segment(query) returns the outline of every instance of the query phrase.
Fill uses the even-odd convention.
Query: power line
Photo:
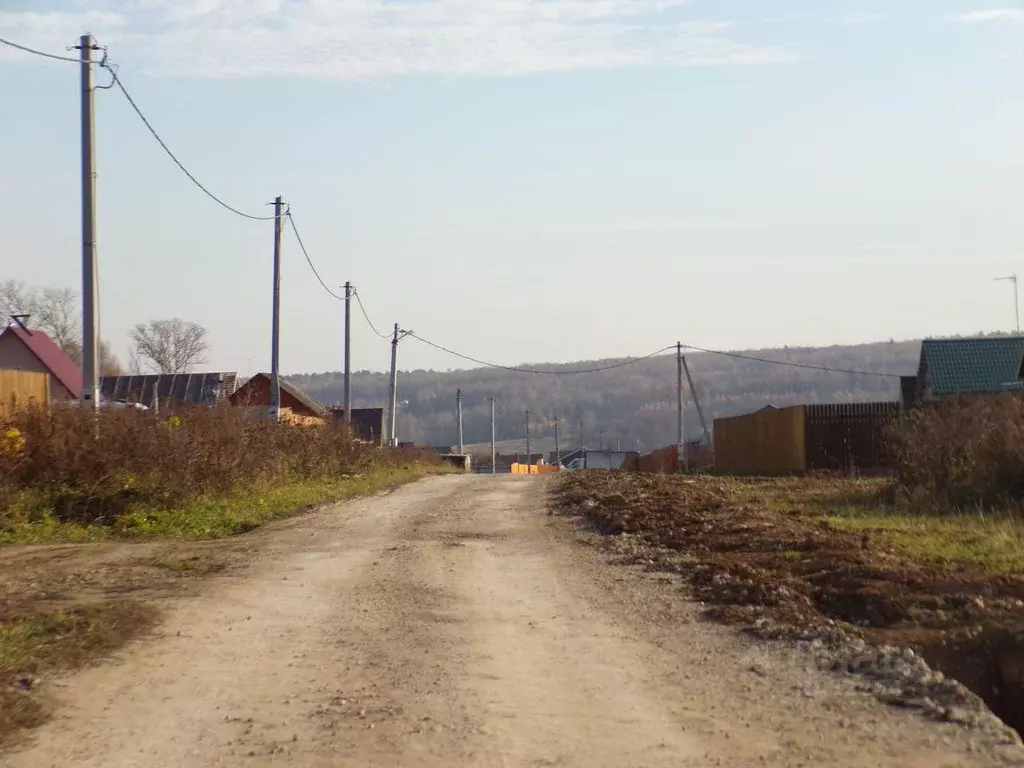
[[[269,221],[274,219],[274,215],[266,216],[255,216],[244,212],[230,205],[213,193],[196,178],[183,164],[170,149],[138,106],[118,76],[116,67],[108,64],[105,59],[99,64],[111,73],[113,85],[115,83],[134,111],[164,151],[193,184],[215,202],[232,213],[247,219],[258,221]]]
[[[286,215],[307,262],[316,278],[325,291],[334,298],[339,300],[344,301],[344,297],[334,292],[325,282],[321,277],[312,260],[304,244],[295,224],[293,216],[290,211]]]
[[[665,347],[642,357],[631,358],[622,362],[595,368],[566,371],[562,370],[547,370],[507,366],[489,362],[463,354],[426,339],[410,331],[408,335],[427,345],[451,355],[479,365],[515,372],[542,375],[572,375],[596,373],[626,367],[650,359],[675,348],[674,346]]]
[[[685,348],[716,355],[749,361],[818,371],[885,378],[900,378],[900,374],[892,374],[835,368],[830,367],[767,359],[744,354],[708,349],[684,343]]]
[[[390,335],[380,331],[371,320],[362,302],[357,287],[352,292],[367,323],[373,332],[384,340],[390,339]]]
[[[80,58],[57,55],[37,50],[0,37],[0,43],[22,51],[31,54],[55,60],[80,64],[81,60]]]

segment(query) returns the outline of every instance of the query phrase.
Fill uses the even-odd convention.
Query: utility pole
[[[527,465],[532,467],[531,441],[530,428],[530,411],[526,410],[526,443]]]
[[[458,452],[460,455],[464,454],[463,426],[462,401],[461,389],[457,389],[457,422],[458,432],[457,436],[458,440]]]
[[[282,211],[283,205],[282,196],[277,196],[274,202],[274,241],[273,274],[272,342],[271,369],[271,382],[269,412],[270,418],[276,421],[280,418],[281,403],[279,358],[280,346],[280,296],[282,227]]]
[[[581,458],[585,452],[584,431],[584,422],[581,417],[579,421],[580,448]]]
[[[98,356],[99,351],[97,313],[98,295],[97,286],[95,199],[96,190],[92,52],[99,49],[89,34],[80,37],[81,108],[82,204],[82,272],[83,340],[82,348],[83,378],[82,401],[85,406],[97,409],[100,401]]]
[[[604,449],[604,443],[603,439],[604,431],[603,429],[599,431],[599,450],[603,451]]]
[[[559,418],[556,414],[554,421],[555,454],[556,462],[556,466],[561,467],[560,456],[559,433]]]
[[[685,467],[684,425],[683,422],[683,359],[681,342],[677,342],[677,469]]]
[[[344,286],[345,308],[344,330],[345,334],[344,347],[344,398],[345,420],[346,424],[351,425],[352,420],[351,399],[351,301],[352,285],[347,280]]]
[[[491,460],[492,474],[496,474],[496,451],[495,428],[495,398],[490,397],[491,437]]]
[[[389,394],[389,435],[388,444],[393,447],[396,446],[396,421],[397,399],[397,347],[399,339],[399,325],[397,322],[394,326],[392,342]]]

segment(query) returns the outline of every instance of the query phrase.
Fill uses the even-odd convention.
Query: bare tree
[[[80,314],[75,291],[69,288],[30,288],[18,281],[8,280],[0,284],[0,308],[4,319],[16,314],[28,315],[28,326],[43,330],[63,350],[73,358],[81,356],[81,337]]]
[[[129,333],[132,344],[131,360],[132,368],[140,372],[148,370],[158,373],[175,374],[188,372],[193,366],[206,363],[208,345],[206,341],[207,329],[200,325],[176,318],[152,321],[135,325]]]
[[[6,323],[12,315],[27,315],[26,327],[42,330],[79,366],[82,361],[80,311],[77,292],[69,288],[35,288],[14,280],[0,281],[0,322]],[[123,375],[124,369],[108,341],[100,340],[100,365],[101,375]]]

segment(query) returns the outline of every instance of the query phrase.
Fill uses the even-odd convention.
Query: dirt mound
[[[734,492],[735,480],[606,472],[566,475],[555,492],[558,509],[584,513],[602,532],[617,536],[616,550],[631,562],[684,575],[713,618],[748,627],[759,634],[821,643],[839,669],[879,671],[878,681],[901,681],[897,692],[883,682],[876,692],[904,705],[917,706],[943,719],[966,720],[971,698],[964,685],[979,696],[1009,725],[1024,734],[1024,578],[938,569],[919,564],[871,535],[839,531],[823,523],[817,525],[755,503]],[[924,671],[930,667],[942,673],[934,680]]]

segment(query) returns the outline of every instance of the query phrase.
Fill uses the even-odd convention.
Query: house
[[[141,375],[105,376],[100,378],[100,393],[104,401],[139,403],[152,408],[154,403],[154,394],[158,395],[159,406],[197,405],[211,407],[226,403],[236,388],[237,376],[236,372],[212,372],[208,373],[157,374]]]
[[[83,387],[82,371],[55,342],[44,331],[27,328],[18,318],[0,334],[0,369],[22,370],[49,374],[51,402],[78,400]]]
[[[386,435],[385,424],[385,408],[379,408],[353,408],[351,422],[353,434],[359,439],[369,442],[382,442]],[[330,408],[331,414],[335,421],[342,422],[346,419],[344,406],[336,405]]]
[[[927,339],[922,342],[919,366],[913,391],[913,402],[922,402],[963,395],[985,395],[1024,390],[1024,336],[953,339]],[[901,381],[905,405],[910,383]]]
[[[281,400],[280,407],[289,409],[295,416],[323,418],[328,414],[326,408],[314,400],[297,386],[281,377],[280,382]],[[258,373],[231,394],[229,400],[232,406],[241,407],[263,406],[269,408],[270,402],[271,376],[266,373]]]

